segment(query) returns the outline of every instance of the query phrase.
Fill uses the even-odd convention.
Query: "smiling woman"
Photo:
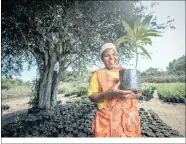
[[[104,52],[103,50],[102,56],[102,60],[105,66],[108,70],[110,70],[114,69],[116,64],[117,64],[118,58],[116,52],[116,51],[111,48],[106,49]]]
[[[120,90],[119,87],[120,83],[119,78],[119,71],[125,68],[117,66],[118,61],[117,52],[115,45],[111,43],[105,43],[100,50],[100,54],[105,67],[97,70],[93,73],[91,79],[88,90],[89,99],[93,102],[98,104],[98,110],[95,118],[92,124],[92,128],[93,132],[96,137],[141,137],[140,126],[140,121],[139,116],[138,109],[136,105],[136,98],[140,96],[140,94],[131,91],[125,90]]]

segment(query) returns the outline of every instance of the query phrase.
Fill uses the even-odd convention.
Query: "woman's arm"
[[[104,100],[105,98],[110,96],[110,93],[107,91],[103,91],[105,92],[97,93],[93,93],[93,94],[89,96],[90,101],[97,103],[98,103]]]
[[[118,83],[112,86],[109,90],[99,93],[93,93],[93,94],[89,96],[90,101],[98,103],[102,101],[106,98],[114,96],[118,96],[126,98],[130,98],[134,97],[133,93],[132,91],[124,90],[119,90],[118,88],[120,84],[120,81],[118,81]]]

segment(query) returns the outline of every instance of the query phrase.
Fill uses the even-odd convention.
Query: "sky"
[[[173,25],[177,28],[175,29],[167,29],[162,35],[162,37],[152,38],[152,46],[147,46],[147,50],[151,53],[152,60],[145,58],[139,57],[138,66],[139,71],[143,71],[149,68],[150,67],[157,68],[161,70],[165,71],[170,61],[177,59],[183,55],[185,55],[185,1],[162,1],[158,3],[160,4],[154,8],[153,9],[149,8],[148,11],[154,11],[154,15],[158,16],[157,17],[157,21],[161,23],[166,22],[167,16],[171,16],[169,17],[176,19],[174,20]],[[151,2],[147,1],[142,2],[145,5],[147,5]],[[129,64],[135,63],[135,59],[132,59]],[[129,65],[128,68],[130,67]]]
[[[168,65],[172,60],[177,59],[182,56],[185,55],[185,1],[159,1],[159,4],[152,9],[150,6],[147,10],[148,12],[152,11],[157,17],[158,24],[159,23],[166,22],[168,16],[175,19],[173,23],[173,25],[177,28],[175,29],[169,29],[171,28],[166,29],[164,33],[163,32],[162,37],[152,38],[152,46],[148,46],[147,49],[148,52],[151,53],[152,60],[143,57],[139,57],[138,65],[137,69],[141,71],[145,71],[147,69],[151,67],[155,68],[159,68],[157,69],[165,71]],[[21,73],[21,77],[18,78],[20,78],[24,81],[30,81],[36,78],[36,67],[34,67],[29,71],[28,72],[25,64],[25,70]],[[129,68],[133,68],[135,67],[130,65],[135,63],[135,59],[132,59],[129,63],[128,65],[124,65],[125,67]],[[152,1],[143,1],[142,3],[145,5],[149,5]]]

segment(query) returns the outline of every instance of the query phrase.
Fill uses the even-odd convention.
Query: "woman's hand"
[[[132,96],[132,91],[124,90],[119,90],[120,82],[121,81],[117,80],[117,83],[112,86],[108,91],[108,95],[111,96],[117,96],[125,98],[132,98],[133,94]]]
[[[93,102],[94,102],[98,103],[104,100],[105,98],[115,96],[121,97],[125,99],[134,98],[138,98],[141,94],[142,93],[137,93],[127,90],[119,90],[120,81],[118,80],[117,79],[115,84],[113,84],[113,86],[107,91],[106,91],[99,93],[95,93],[90,96],[89,95],[89,99]]]
[[[112,96],[117,96],[127,99],[133,98],[137,98],[141,96],[141,93],[137,92],[135,92],[128,90],[121,90],[119,89],[120,83],[119,79],[118,82],[109,89],[109,95]]]

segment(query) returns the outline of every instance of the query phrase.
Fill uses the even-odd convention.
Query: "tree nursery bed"
[[[83,102],[69,103],[70,102],[63,103],[57,107],[54,111],[40,110],[28,107],[28,111],[24,111],[24,116],[19,113],[12,115],[12,113],[6,113],[2,114],[2,137],[93,137],[91,130],[91,122],[95,114],[96,110],[96,105],[87,100]],[[144,101],[139,103],[139,111],[141,119],[141,131],[143,137],[181,137],[185,136],[185,104],[168,104],[155,99],[148,101]],[[11,105],[10,100],[8,104],[9,104],[11,108],[11,112],[16,113]],[[9,121],[10,118],[12,120],[8,123],[4,123],[5,121]]]

